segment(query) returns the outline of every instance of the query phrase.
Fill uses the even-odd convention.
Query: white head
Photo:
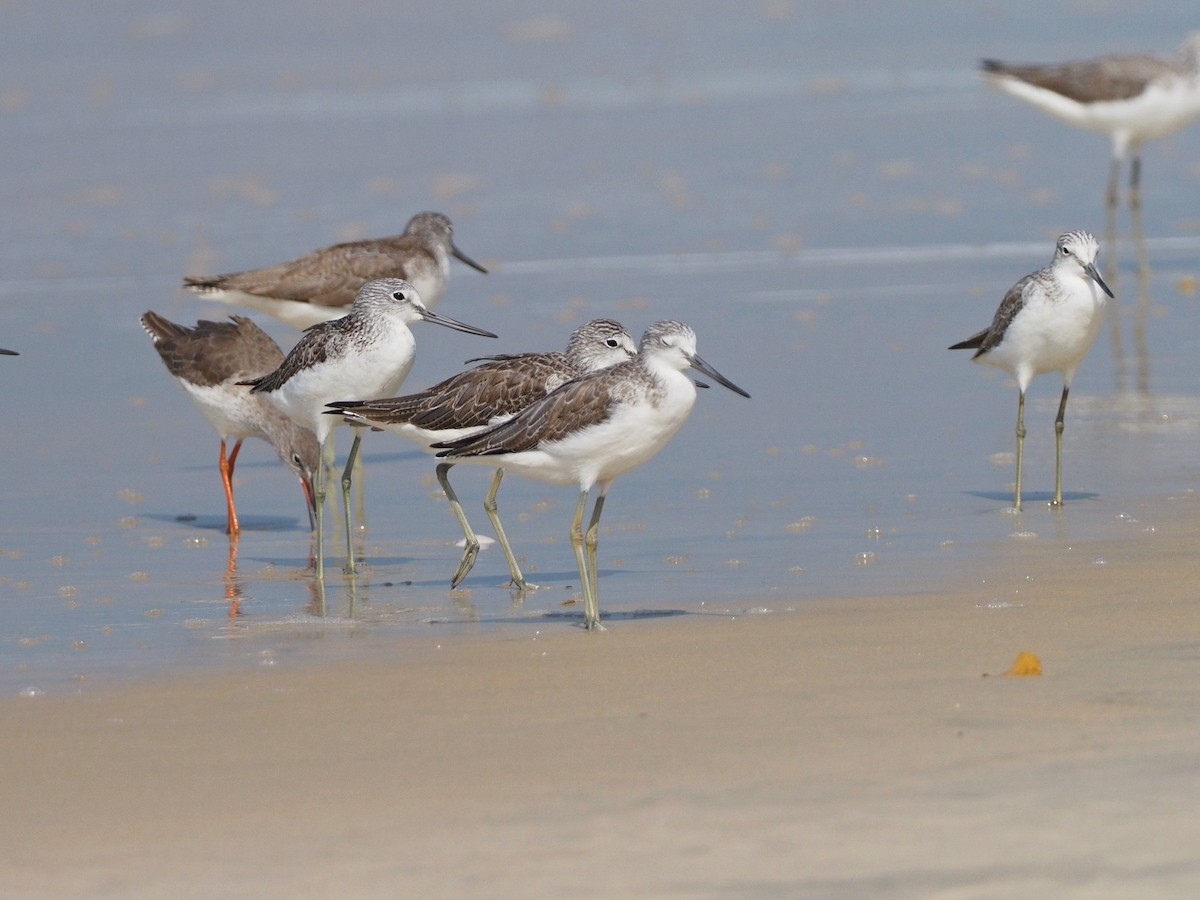
[[[365,282],[359,290],[352,307],[351,314],[362,316],[397,316],[408,325],[423,321],[442,325],[464,332],[494,338],[498,336],[493,333],[433,312],[426,307],[415,287],[407,280],[390,278]]]
[[[633,339],[620,323],[610,319],[595,319],[576,329],[570,336],[565,355],[577,371],[586,373],[601,370],[633,358],[638,351]]]
[[[422,212],[414,216],[407,225],[404,234],[419,240],[421,245],[443,259],[449,254],[465,264],[485,274],[488,270],[460,251],[453,242],[453,227],[449,218],[442,213],[434,212]]]
[[[1092,280],[1110,297],[1114,296],[1101,277],[1095,265],[1099,252],[1098,242],[1090,233],[1083,231],[1066,232],[1058,238],[1052,265],[1057,268],[1065,268],[1069,271],[1085,275]]]
[[[389,278],[366,282],[360,288],[353,303],[352,312],[370,315],[398,315],[407,323],[414,323],[422,320],[424,313],[428,311],[414,285],[403,279]]]
[[[682,371],[689,367],[696,369],[736,393],[748,398],[749,394],[723,376],[696,354],[696,334],[690,327],[677,321],[665,320],[652,324],[643,335],[640,350],[640,356]]]

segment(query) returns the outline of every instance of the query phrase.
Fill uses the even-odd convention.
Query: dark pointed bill
[[[747,392],[727,379],[697,355],[691,355],[688,359],[691,366],[704,374],[728,389],[744,397],[751,398]]]
[[[0,355],[8,355],[15,356],[20,355],[15,351],[0,348]]]
[[[365,427],[368,423],[357,413],[350,411],[355,407],[364,405],[371,401],[332,401],[326,404],[326,407],[321,414],[341,417],[342,422],[353,427]],[[372,427],[371,431],[380,431],[383,429]]]
[[[420,313],[424,321],[441,325],[470,334],[492,338],[496,338],[499,336],[491,332],[462,322],[447,316],[424,309]]]
[[[458,260],[484,274],[488,274],[488,270],[480,264],[473,260],[452,244],[451,247],[451,254]]]
[[[1093,279],[1111,299],[1116,297],[1103,280],[1100,275],[1094,264],[1088,264],[1085,268],[1086,273]]]

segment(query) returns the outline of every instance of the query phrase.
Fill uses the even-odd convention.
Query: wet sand
[[[12,215],[0,219],[0,342],[22,354],[4,362],[0,546],[0,897],[947,897],[1200,896],[1197,499],[1162,499],[1196,483],[1199,128],[1147,146],[1144,223],[1153,276],[1136,283],[1132,241],[1104,244],[1122,270],[1113,322],[1074,383],[1067,435],[1068,511],[1003,518],[1016,390],[943,349],[983,326],[1014,279],[1044,263],[1060,230],[1102,227],[1108,144],[989,91],[975,73],[979,57],[1054,61],[1118,50],[1168,53],[1195,20],[1194,3],[1057,10],[1040,3],[944,4],[881,4],[867,18],[852,4],[549,4],[537,14],[510,4],[247,4],[234,17],[198,4],[70,4],[69,16],[21,0],[0,7],[0,174]],[[136,321],[150,307],[185,323],[235,312],[179,293],[180,276],[263,266],[339,240],[391,234],[421,208],[448,212],[461,245],[492,274],[455,271],[446,311],[503,335],[495,347],[423,330],[412,389],[440,381],[478,353],[558,348],[576,323],[614,315],[637,333],[655,319],[683,318],[702,335],[701,354],[753,394],[753,403],[707,391],[692,421],[657,461],[615,487],[600,556],[609,632],[585,636],[555,613],[577,575],[564,539],[570,496],[506,482],[503,502],[513,541],[540,566],[541,595],[512,616],[496,554],[482,558],[465,604],[445,590],[458,533],[417,450],[380,439],[365,446],[373,583],[363,619],[336,605],[326,627],[311,618],[303,570],[310,546],[294,481],[261,446],[240,463],[241,574],[227,566],[214,434],[166,376]],[[1043,497],[1050,481],[1057,380],[1033,386],[1026,479]],[[1042,677],[1002,677],[1021,650],[1041,657]],[[244,618],[228,624],[224,607],[245,588]],[[263,320],[283,346],[297,335]],[[633,618],[639,607],[684,613]]]
[[[564,623],[513,634],[404,642],[403,657],[305,668],[278,666],[240,677],[175,678],[71,695],[4,700],[0,895],[16,897],[315,896],[764,896],[846,897],[1193,896],[1200,885],[1198,611],[1195,554],[1199,500],[1189,493],[1159,508],[1155,528],[1132,539],[1072,545],[1015,539],[963,587],[937,594],[798,602],[787,611],[735,617],[698,615],[613,621],[605,634],[587,635]],[[1038,654],[1045,674],[1020,678],[1005,675],[1020,650]]]

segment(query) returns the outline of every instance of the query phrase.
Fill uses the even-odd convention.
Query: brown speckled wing
[[[576,375],[559,355],[531,354],[509,361],[495,361],[471,370],[471,377],[443,392],[440,403],[422,410],[412,423],[428,430],[485,426],[496,417],[514,415],[546,396],[547,384],[552,379],[570,379]]]
[[[154,337],[156,349],[172,375],[199,386],[213,386],[231,378],[259,375],[272,371],[284,361],[284,355],[274,340],[248,318],[234,315],[229,322],[200,321],[191,328],[174,323],[149,310],[141,319],[144,328]]]
[[[987,59],[983,63],[985,71],[1009,75],[1083,103],[1132,98],[1140,94],[1151,80],[1175,70],[1169,62],[1149,56],[1124,56],[1102,58],[1059,65],[1010,65]]]
[[[1008,292],[1000,304],[991,325],[988,329],[973,358],[982,355],[997,346],[1003,339],[1006,331],[1012,321],[1024,306],[1024,293],[1027,286],[1035,278],[1034,274],[1020,279]]]
[[[253,393],[276,391],[298,372],[323,362],[332,356],[338,356],[349,341],[352,316],[320,323],[306,330],[299,341],[287,355],[280,366],[265,376],[245,383],[251,384]]]
[[[566,384],[526,409],[512,419],[487,431],[446,445],[450,449],[446,456],[478,456],[521,452],[536,449],[540,444],[557,442],[573,433],[604,421],[610,416],[617,399],[612,389],[614,368]]]
[[[405,262],[426,252],[409,237],[394,237],[342,243],[325,248],[290,262],[271,267],[207,278],[186,278],[185,285],[202,289],[239,291],[255,295],[332,307],[349,306],[364,282],[387,277],[410,278]]]
[[[453,376],[423,392],[403,397],[342,405],[379,424],[410,424],[429,430],[471,428],[484,426],[499,416],[513,415],[545,396],[547,383],[552,379],[567,380],[576,376],[562,354],[529,353],[494,357],[484,364]]]

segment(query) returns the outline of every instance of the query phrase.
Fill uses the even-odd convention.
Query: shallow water
[[[802,604],[807,597],[914,592],[969,578],[973,563],[1015,541],[1072,542],[1153,533],[1155,510],[1196,485],[1200,399],[1195,380],[1200,128],[1149,145],[1143,166],[1149,282],[1140,302],[1128,215],[1122,212],[1116,338],[1107,330],[1077,376],[1067,417],[1066,511],[1047,510],[1059,382],[1044,376],[1030,392],[1026,514],[1009,514],[1016,390],[1004,377],[943,348],[986,325],[1009,284],[1048,261],[1057,232],[1084,227],[1101,235],[1108,145],[984,88],[972,70],[979,56],[1058,60],[1118,48],[1170,53],[1191,25],[1191,4],[1165,4],[1153,17],[1060,4],[888,4],[865,22],[846,4],[660,5],[557,3],[534,18],[523,5],[446,3],[402,11],[389,4],[204,4],[43,5],[18,2],[0,8],[0,193],[0,344],[22,354],[0,360],[5,460],[0,479],[0,693],[55,691],[176,668],[274,665],[291,658],[391,651],[459,629],[558,629],[578,620],[574,565],[566,538],[574,492],[507,479],[499,499],[514,545],[543,589],[514,605],[499,551],[486,549],[461,592],[448,591],[459,534],[423,454],[387,434],[367,436],[362,477],[368,571],[353,595],[335,578],[322,617],[304,570],[311,543],[297,486],[263,443],[248,443],[239,466],[238,503],[245,529],[232,573],[212,430],[167,375],[136,320],[149,307],[184,323],[233,311],[180,293],[180,275],[263,266],[342,238],[393,233],[418,209],[446,210],[463,250],[493,268],[486,278],[456,265],[445,310],[502,336],[493,342],[423,326],[411,388],[446,377],[473,355],[561,347],[570,328],[591,316],[617,316],[636,334],[657,318],[680,318],[697,329],[702,356],[754,396],[749,402],[717,387],[702,393],[691,421],[660,457],[614,486],[600,546],[602,607],[618,628],[636,613],[744,614]],[[482,534],[486,471],[457,467],[454,482]],[[258,318],[287,347],[297,333]]]

